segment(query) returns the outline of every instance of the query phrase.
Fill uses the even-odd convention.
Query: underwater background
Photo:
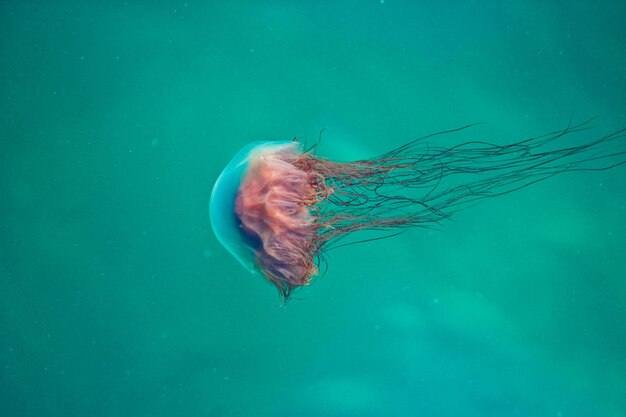
[[[557,143],[586,142],[626,126],[626,1],[249,1],[184,1],[1,1],[0,10],[0,416],[613,416],[626,416],[626,165],[602,172],[568,173],[469,208],[442,225],[444,230],[415,229],[395,238],[345,247],[328,253],[329,271],[283,306],[276,292],[261,276],[248,274],[218,243],[209,226],[208,203],[214,180],[239,149],[255,140],[288,140],[296,136],[313,143],[325,127],[318,154],[342,160],[375,156],[425,134],[485,121],[461,134],[439,136],[433,142],[447,146],[474,139],[503,144],[550,132],[595,116],[590,130]]]

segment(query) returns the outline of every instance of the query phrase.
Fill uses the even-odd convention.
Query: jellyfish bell
[[[587,130],[586,122],[541,136],[502,145],[477,140],[465,141],[451,147],[440,147],[425,141],[438,135],[463,132],[471,125],[417,139],[376,157],[352,162],[336,162],[316,155],[316,146],[305,150],[298,142],[255,142],[242,149],[226,167],[216,182],[210,201],[211,224],[219,241],[248,271],[259,272],[277,288],[283,299],[287,300],[295,289],[308,285],[317,274],[325,252],[344,245],[394,236],[408,228],[435,226],[455,213],[481,200],[509,193],[564,172],[575,171],[604,170],[626,163],[626,129],[589,140],[580,145],[566,144],[560,147],[554,146],[560,139]],[[342,241],[362,230],[384,235],[361,240]]]
[[[244,147],[226,167],[216,182],[211,196],[210,207],[211,223],[216,236],[222,245],[250,272],[260,272],[275,285],[284,297],[288,297],[293,288],[306,285],[316,273],[314,236],[315,230],[314,218],[311,214],[311,207],[317,200],[307,172],[297,167],[302,151],[299,142],[272,142],[256,142]]]
[[[240,150],[224,169],[216,181],[211,194],[209,206],[211,226],[218,240],[230,254],[250,272],[254,273],[258,270],[255,260],[255,253],[259,243],[250,235],[244,232],[241,226],[241,222],[235,212],[235,203],[244,175],[249,167],[251,159],[269,149],[289,143],[289,142],[266,142],[253,142]]]

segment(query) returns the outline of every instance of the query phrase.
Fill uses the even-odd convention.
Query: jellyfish
[[[446,134],[457,134],[473,126],[469,125],[421,137],[376,157],[348,162],[333,161],[317,155],[320,141],[307,149],[298,140],[256,142],[244,147],[225,168],[215,183],[210,199],[210,217],[213,230],[220,243],[250,272],[259,273],[275,286],[283,300],[288,300],[296,289],[308,285],[326,263],[324,254],[329,250],[350,244],[391,237],[413,227],[438,227],[457,212],[482,200],[507,194],[565,172],[604,170],[626,163],[626,128],[579,144],[568,144],[568,139],[588,129],[588,122],[574,124],[570,122],[565,129],[503,145],[479,141],[465,141],[450,147],[443,147],[430,143],[437,137]],[[343,241],[348,237],[363,231],[370,231],[367,239]],[[381,233],[372,238],[371,233]]]

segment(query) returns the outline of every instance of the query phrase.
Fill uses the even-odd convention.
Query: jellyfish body
[[[433,227],[456,212],[480,200],[508,193],[567,171],[608,169],[626,162],[625,129],[581,144],[554,148],[554,141],[587,128],[584,123],[563,130],[505,145],[498,145],[480,141],[472,141],[446,148],[427,143],[426,139],[442,134],[464,131],[469,126],[417,139],[375,158],[350,162],[336,162],[317,156],[314,147],[304,150],[298,142],[256,142],[242,149],[221,174],[214,187],[210,204],[211,222],[216,235],[225,248],[250,271],[260,271],[278,290],[285,300],[295,289],[309,284],[318,273],[325,251],[347,244],[340,241],[353,233],[366,230],[386,233],[380,237],[390,237],[410,227]]]
[[[254,142],[242,148],[224,169],[213,187],[209,206],[211,223],[214,233],[220,242],[248,271],[253,272],[258,270],[255,260],[255,254],[258,247],[258,242],[252,235],[245,233],[241,227],[241,222],[234,210],[235,204],[244,175],[247,171],[252,157],[267,149],[280,145],[280,142]]]

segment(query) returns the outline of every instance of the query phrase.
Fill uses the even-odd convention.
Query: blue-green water
[[[1,1],[0,15],[0,416],[626,416],[626,166],[607,171],[566,174],[463,211],[439,231],[417,229],[393,239],[346,247],[328,254],[330,271],[283,308],[273,287],[245,270],[218,244],[209,227],[208,204],[212,183],[239,148],[252,141],[306,137],[312,140],[327,126],[319,153],[344,160],[376,155],[422,135],[475,122],[487,122],[464,134],[463,140],[484,139],[502,144],[565,127],[571,115],[578,122],[597,115],[588,139],[626,126],[626,6],[623,1],[444,2],[424,1],[199,2],[193,0],[148,2]],[[459,138],[445,136],[437,143],[452,146]]]

